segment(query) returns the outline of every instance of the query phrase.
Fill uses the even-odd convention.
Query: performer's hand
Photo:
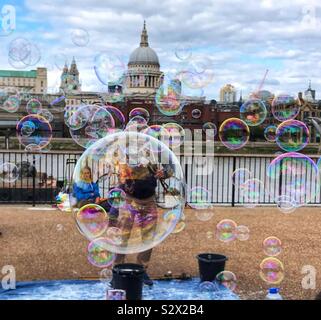
[[[158,169],[155,174],[156,177],[159,178],[163,178],[164,176],[164,171],[160,169]]]

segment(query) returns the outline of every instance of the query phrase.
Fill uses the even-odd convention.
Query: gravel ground
[[[186,228],[180,233],[171,235],[160,245],[154,249],[148,272],[155,278],[161,278],[170,271],[175,277],[185,273],[194,276],[198,275],[198,266],[195,256],[201,252],[211,252],[224,254],[229,258],[225,269],[233,272],[237,278],[237,284],[236,293],[240,295],[242,299],[263,299],[269,286],[259,277],[259,264],[266,257],[262,248],[262,241],[269,236],[276,236],[282,241],[283,250],[278,257],[284,264],[285,270],[285,277],[280,286],[283,297],[287,299],[314,299],[315,295],[321,290],[321,248],[320,244],[321,232],[321,208],[301,208],[291,214],[286,215],[271,207],[258,207],[254,209],[223,207],[216,207],[212,218],[205,222],[198,220],[193,210],[186,210]],[[66,279],[80,279],[99,278],[99,269],[90,265],[86,257],[86,249],[88,242],[78,233],[71,215],[44,207],[40,207],[33,210],[27,207],[20,207],[0,206],[0,230],[3,234],[0,238],[0,268],[5,265],[13,265],[16,269],[17,280]],[[229,243],[221,242],[214,237],[208,238],[208,232],[214,232],[217,224],[221,219],[232,219],[239,225],[246,225],[250,230],[250,238],[246,241],[235,240]],[[301,282],[305,275],[301,273],[304,265],[312,265],[316,271],[316,289],[303,289]],[[135,262],[135,256],[129,255],[126,259],[131,262]]]

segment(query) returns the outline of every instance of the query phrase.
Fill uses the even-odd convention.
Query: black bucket
[[[217,274],[223,271],[225,267],[225,263],[228,259],[226,256],[218,254],[208,253],[203,253],[198,255],[197,256],[197,257],[199,265],[199,271],[201,282],[206,281],[214,281],[216,277]]]
[[[142,265],[129,263],[122,264],[118,264],[113,267],[113,273],[112,284],[114,289],[121,289],[126,291],[126,296],[127,300],[142,300],[143,282],[143,278],[145,270]]]

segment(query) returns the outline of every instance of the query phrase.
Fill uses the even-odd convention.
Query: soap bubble
[[[267,114],[267,110],[264,102],[260,100],[256,99],[252,99],[247,101],[241,106],[240,111],[240,116],[243,121],[249,126],[258,126],[264,122],[266,118]]]
[[[16,127],[16,131],[18,139],[21,145],[26,147],[30,145],[36,146],[40,150],[46,147],[50,142],[52,138],[52,128],[49,122],[44,117],[35,114],[31,114],[24,117],[17,123]]]
[[[89,42],[89,34],[87,30],[83,29],[79,28],[81,29],[76,29],[72,31],[71,35],[72,41],[76,46],[83,47],[87,46],[87,45]]]
[[[202,128],[205,133],[207,139],[212,139],[213,141],[217,133],[217,128],[215,124],[211,122],[206,122],[202,127]]]
[[[112,270],[108,268],[105,268],[101,270],[99,274],[99,278],[101,282],[105,285],[110,286],[110,282],[111,282],[113,276],[112,271]]]
[[[208,281],[204,281],[199,284],[198,288],[200,292],[213,292],[217,290],[215,284],[212,282]]]
[[[115,128],[123,129],[125,126],[125,122],[126,122],[124,114],[117,108],[113,106],[107,105],[105,107],[107,111],[111,114],[115,122]]]
[[[296,205],[295,200],[290,197],[286,195],[282,195],[275,198],[275,202],[277,205],[277,207],[281,212],[286,213],[290,213],[294,212],[297,208]]]
[[[251,172],[248,169],[244,168],[238,168],[240,169],[236,169],[232,174],[232,182],[235,186],[237,188],[242,189],[244,186],[245,182],[252,178],[253,176]]]
[[[234,273],[230,271],[222,271],[216,275],[216,281],[221,285],[228,289],[228,290],[233,291],[236,289],[237,285],[237,281],[236,277]]]
[[[155,102],[158,109],[162,114],[168,116],[172,116],[177,115],[181,113],[183,107],[183,103],[181,103],[181,93],[172,85],[168,85],[167,89],[164,84],[162,84],[157,91],[155,97]]]
[[[283,154],[282,154],[274,159],[269,165],[267,169],[267,182],[268,190],[273,199],[277,200],[279,189],[282,196],[286,196],[296,206],[302,206],[314,200],[320,189],[320,184],[319,171],[317,166],[312,159],[303,154],[292,152]]]
[[[282,250],[282,244],[281,240],[276,237],[272,236],[270,236],[263,241],[263,249],[265,254],[269,256],[276,256],[280,254]]]
[[[185,137],[185,130],[179,124],[175,123],[165,123],[163,126],[167,131],[169,135],[169,146],[173,148],[177,148],[177,147],[181,146],[184,141]]]
[[[223,219],[217,224],[216,229],[216,235],[217,239],[223,242],[230,242],[236,239],[236,235],[237,235],[236,231],[237,225],[233,220],[227,219]]]
[[[244,225],[238,225],[236,228],[236,238],[241,241],[244,241],[248,240],[250,235],[249,236],[250,231],[248,227]]]
[[[284,277],[284,266],[282,262],[278,259],[273,257],[268,257],[263,260],[260,265],[260,273],[259,273],[262,280],[270,284],[278,284],[283,281]]]
[[[301,106],[301,103],[299,99],[296,99],[292,96],[288,94],[280,94],[275,97],[272,102],[272,113],[275,118],[280,121],[284,121],[288,120],[293,119],[299,114]]]
[[[212,205],[210,201],[211,197],[211,194],[207,189],[200,186],[197,186],[192,188],[189,192],[190,196],[190,200],[189,205],[194,209],[198,209],[196,210],[203,209],[207,209],[211,207]]]
[[[242,185],[242,194],[244,198],[244,205],[248,206],[249,208],[254,207],[261,202],[260,201],[261,197],[263,197],[265,192],[263,183],[262,181],[258,179],[253,178],[248,180]]]
[[[36,114],[41,111],[42,107],[42,105],[40,101],[34,98],[29,100],[26,106],[26,109],[29,114]]]
[[[88,255],[87,257],[89,262],[93,265],[97,267],[104,268],[111,266],[114,262],[116,258],[115,254],[111,252],[109,252],[105,249],[106,243],[106,241],[108,246],[108,239],[102,238],[97,238],[90,242],[88,246]]]
[[[142,108],[135,108],[131,110],[129,114],[129,118],[130,120],[134,117],[138,116],[143,117],[146,121],[147,122],[148,122],[150,118],[150,114],[149,113],[146,109]]]
[[[278,127],[276,133],[276,142],[280,148],[288,152],[299,151],[303,149],[309,142],[309,130],[306,125],[302,122],[297,120],[288,120],[281,123]]]
[[[52,122],[54,118],[53,114],[48,110],[46,109],[42,109],[38,111],[37,114],[41,116],[47,120],[48,122]]]
[[[17,166],[13,163],[9,162],[5,162],[0,165],[0,181],[2,181],[8,183],[14,183],[19,177],[19,171]]]
[[[249,128],[246,123],[241,120],[237,118],[231,118],[226,120],[221,124],[221,125],[219,129],[219,136],[221,141],[228,149],[235,150],[242,148],[248,142],[250,133]]]
[[[74,188],[83,186],[82,173],[84,167],[89,166],[92,172],[92,179],[97,182],[100,196],[105,199],[111,187],[122,189],[126,195],[124,204],[118,208],[113,207],[99,210],[99,221],[92,225],[88,220],[93,216],[87,212],[81,225],[78,221],[78,226],[82,234],[91,241],[98,237],[106,238],[103,248],[110,252],[125,254],[137,253],[150,249],[162,242],[175,228],[181,217],[185,203],[185,186],[183,173],[179,162],[174,153],[161,142],[150,136],[141,133],[121,132],[109,135],[97,141],[85,151],[77,162],[73,176],[73,184]],[[163,151],[159,153],[154,151],[159,146]],[[106,206],[102,202],[100,206]]]
[[[13,95],[9,97],[8,97],[0,108],[10,113],[14,113],[14,112],[18,111],[18,110],[20,106],[21,101],[18,95]]]
[[[266,127],[264,131],[264,135],[265,139],[269,142],[275,142],[276,138],[276,134],[277,128],[275,125],[271,125],[267,127]]]
[[[126,193],[120,188],[113,188],[108,192],[107,197],[108,202],[112,207],[116,208],[120,208],[125,205],[126,197]]]

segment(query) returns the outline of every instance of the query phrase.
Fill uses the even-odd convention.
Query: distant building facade
[[[234,86],[230,84],[226,84],[225,86],[220,89],[220,102],[223,103],[235,103],[236,101],[236,90]]]
[[[0,70],[0,89],[11,88],[15,88],[19,91],[30,92],[30,93],[39,94],[45,93],[47,90],[47,68],[38,68],[35,70],[26,71],[8,70]]]

